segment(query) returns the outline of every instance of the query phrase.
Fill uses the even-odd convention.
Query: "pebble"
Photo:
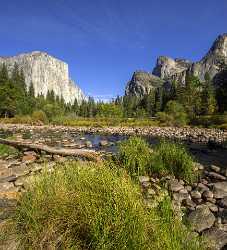
[[[218,205],[224,208],[227,208],[227,196],[225,196],[225,197],[220,200],[219,199]]]
[[[194,202],[189,198],[186,199],[182,201],[184,202],[182,204],[191,210],[195,210],[196,205],[195,202]]]
[[[173,192],[177,192],[185,188],[184,187],[184,186],[177,181],[179,180],[174,179],[172,180],[170,180],[169,183],[169,190]]]
[[[213,192],[209,191],[204,191],[202,194],[202,196],[206,199],[211,198],[212,199],[214,195],[213,196]]]
[[[198,191],[191,191],[190,194],[193,199],[201,199],[202,196],[200,192]]]
[[[213,212],[218,212],[218,206],[217,206],[214,204],[210,202],[206,202],[205,205],[209,207],[209,209]]]
[[[109,144],[107,140],[101,140],[99,143],[99,145],[105,147],[103,146],[108,146],[108,144]]]
[[[188,192],[192,191],[192,187],[188,185],[187,187],[186,185],[186,189]]]
[[[218,180],[222,180],[222,181],[226,180],[226,177],[222,175],[215,172],[208,172],[207,175],[212,178]]]
[[[220,172],[221,168],[215,165],[211,165],[210,168],[214,171],[218,173]]]
[[[198,183],[197,188],[196,186],[196,190],[197,190],[202,193],[206,191],[209,191],[209,188],[205,185],[202,183]]]
[[[139,176],[139,179],[140,183],[147,182],[151,181],[150,180],[150,177],[148,176]]]

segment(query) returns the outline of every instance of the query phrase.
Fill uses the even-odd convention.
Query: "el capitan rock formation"
[[[51,56],[44,52],[34,51],[34,52],[22,54],[16,56],[8,57],[0,57],[0,65],[4,63],[7,67],[11,73],[16,62],[19,68],[23,70],[27,87],[29,87],[32,81],[34,88],[36,96],[40,94],[47,95],[47,92],[53,90],[56,96],[63,97],[66,103],[73,103],[76,98],[80,102],[86,98],[81,89],[69,78],[69,74],[68,65],[64,62]]]

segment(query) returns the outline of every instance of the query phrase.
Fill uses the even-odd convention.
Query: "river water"
[[[61,147],[74,148],[87,148],[86,145],[90,145],[90,149],[115,153],[117,152],[118,143],[123,140],[127,140],[128,136],[117,135],[99,134],[73,133],[75,132],[50,131],[46,130],[47,131],[28,131],[16,132],[15,134],[6,132],[0,131],[0,137],[4,138],[10,136],[14,136],[15,139],[22,139],[31,141],[35,143],[41,143],[59,148]],[[211,165],[211,164],[219,166],[223,168],[227,168],[227,149],[220,147],[211,147],[206,144],[199,144],[187,142],[184,142],[184,144],[197,161],[204,165]],[[159,138],[149,137],[144,137],[148,142],[151,146],[155,146],[160,141]],[[108,145],[104,146],[100,146],[100,141],[107,141]]]

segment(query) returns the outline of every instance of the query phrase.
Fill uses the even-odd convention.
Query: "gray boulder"
[[[223,249],[223,247],[227,245],[227,232],[225,232],[222,230],[217,228],[213,228],[208,230],[203,234],[207,240],[209,248],[207,249],[218,250]]]
[[[199,233],[203,231],[212,227],[215,221],[215,217],[211,211],[210,210],[208,206],[203,205],[196,207],[196,210],[191,212],[188,217],[188,220],[191,225],[193,230],[199,232]]]

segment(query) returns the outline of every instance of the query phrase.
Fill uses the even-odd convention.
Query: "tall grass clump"
[[[156,222],[156,227],[159,229],[155,232],[155,236],[157,244],[156,248],[152,249],[166,249],[183,250],[181,249],[190,250],[196,250],[194,249],[200,250],[205,249],[203,245],[203,239],[199,237],[194,237],[185,225],[183,225],[181,219],[175,216],[171,204],[171,200],[168,195],[159,205],[155,210],[156,217],[159,218]]]
[[[166,207],[162,205],[163,209],[158,208],[149,209],[145,207],[138,186],[127,174],[124,170],[110,169],[105,164],[70,163],[51,173],[45,172],[34,179],[29,188],[21,197],[19,203],[14,219],[15,229],[20,243],[19,249],[91,249],[103,250],[128,249],[133,250],[142,249],[164,249],[168,250],[177,249],[184,249],[188,250],[199,249],[194,243],[194,239],[188,240],[189,231],[185,228],[179,220],[175,220],[175,217],[170,207],[170,201]]]
[[[177,178],[181,178],[189,182],[193,181],[195,177],[193,169],[194,169],[194,162],[192,156],[191,156],[183,145],[177,143],[173,143],[166,141],[161,141],[156,147],[152,155],[151,166],[151,171],[154,172],[162,174],[171,174],[177,177]]]
[[[79,167],[77,162],[67,167],[50,174],[44,173],[34,181],[30,188],[22,197],[19,204],[15,218],[17,231],[20,241],[21,247],[27,249],[45,249],[49,247],[64,249],[145,249],[149,248],[150,239],[152,238],[149,214],[145,209],[140,197],[137,186],[126,175],[104,167],[95,165]]]
[[[127,171],[132,176],[136,176],[143,175],[147,173],[149,169],[151,156],[151,150],[148,143],[143,139],[139,137],[130,137],[129,139],[120,143],[119,146],[118,158],[120,162]]]

